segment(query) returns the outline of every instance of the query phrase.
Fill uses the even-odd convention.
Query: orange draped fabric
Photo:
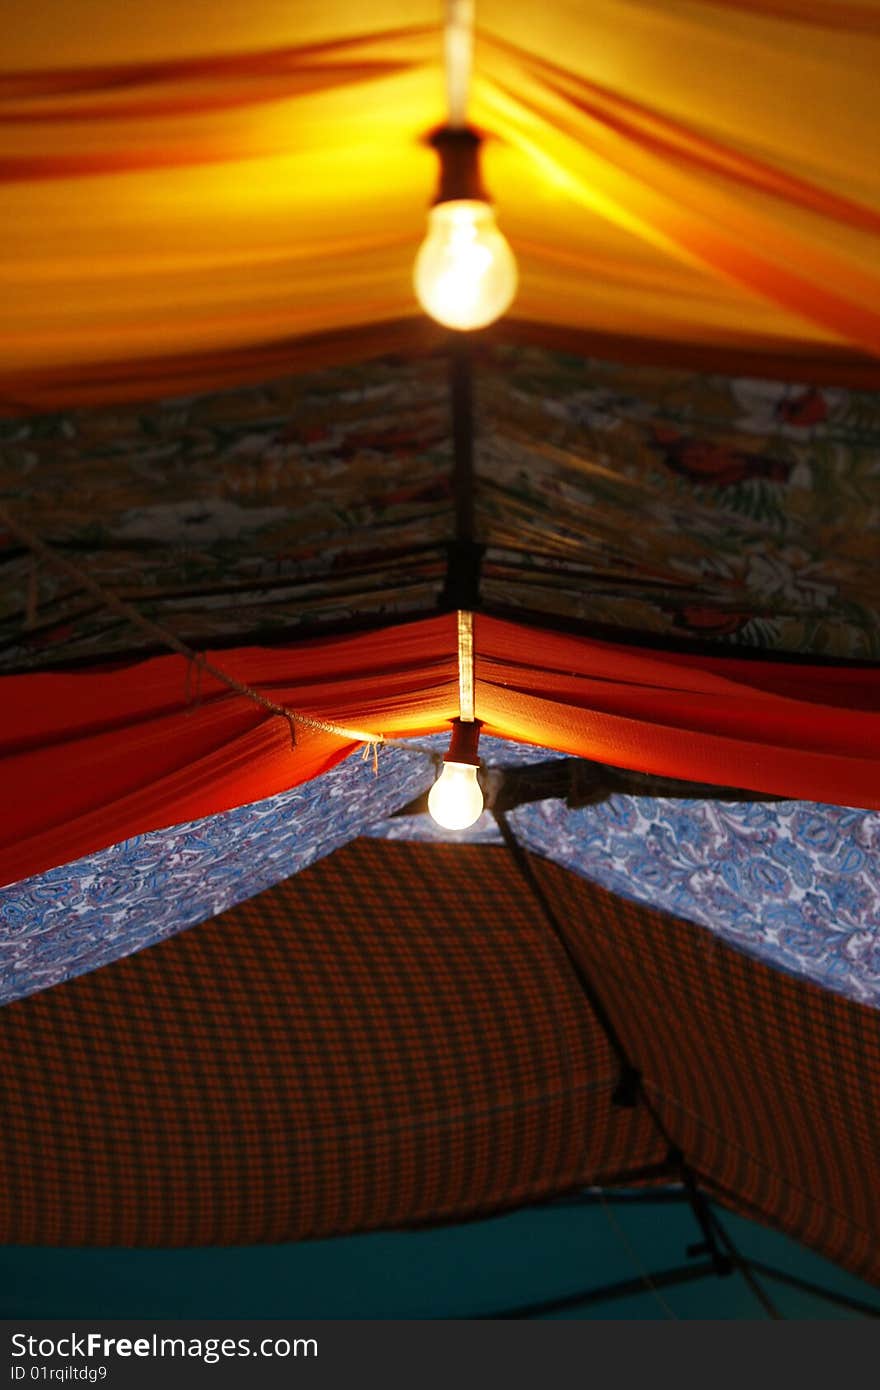
[[[839,804],[880,808],[880,673],[874,670],[675,655],[573,638],[481,616],[476,619],[476,709],[488,732],[643,771]],[[13,676],[0,680],[2,799],[0,803],[0,881],[10,883],[139,833],[194,819],[269,796],[318,775],[352,750],[333,735],[302,730],[292,747],[288,724],[206,677],[196,692],[181,656],[163,656],[128,666],[78,673]],[[274,649],[249,648],[210,654],[228,673],[292,709],[394,738],[441,729],[457,711],[456,624],[452,614],[397,627]]]
[[[260,364],[298,350],[290,345],[316,335],[346,356],[345,335],[357,330],[365,350],[381,354],[386,325],[419,320],[410,274],[436,175],[423,135],[444,117],[440,0],[330,0],[225,0],[220,24],[207,0],[44,0],[5,35],[0,86],[0,172],[5,209],[0,234],[0,401],[7,411],[115,397],[165,395],[229,378],[252,379]],[[857,385],[867,357],[880,360],[880,129],[876,117],[876,75],[880,67],[880,2],[823,0],[544,0],[479,0],[471,117],[486,133],[486,179],[519,260],[522,284],[514,312],[525,324],[606,335],[653,346],[666,362],[701,349],[717,368],[728,351],[756,356],[797,375],[799,364],[852,362]]]

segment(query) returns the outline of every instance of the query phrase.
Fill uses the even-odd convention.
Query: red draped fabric
[[[880,672],[873,670],[664,653],[571,637],[481,616],[476,619],[476,710],[489,732],[638,770],[836,804],[880,808]],[[1,680],[3,798],[0,802],[0,882],[14,882],[139,833],[202,817],[273,795],[318,775],[352,750],[352,745],[329,733],[301,730],[292,746],[288,724],[206,676],[198,690],[181,656],[165,656],[114,669],[12,676]],[[272,649],[248,648],[210,654],[216,665],[287,708],[392,738],[441,729],[457,712],[456,617],[446,615],[382,630]]]

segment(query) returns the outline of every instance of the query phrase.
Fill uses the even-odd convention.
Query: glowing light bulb
[[[482,813],[484,804],[483,794],[477,779],[477,765],[445,761],[441,775],[431,789],[428,799],[428,809],[434,820],[445,829],[454,830],[464,829],[474,824]]]
[[[505,314],[514,299],[518,281],[516,262],[509,244],[497,227],[492,207],[481,199],[460,199],[436,203],[430,210],[428,235],[419,250],[414,269],[414,283],[417,297],[425,312],[444,326],[459,330],[475,330],[486,326]]]

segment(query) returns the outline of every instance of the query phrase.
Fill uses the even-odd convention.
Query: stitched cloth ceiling
[[[500,611],[565,618],[603,630],[696,640],[707,638],[774,651],[875,659],[880,655],[880,590],[874,538],[880,523],[880,395],[610,363],[520,347],[480,354],[477,363],[476,527],[485,546],[483,601]],[[269,640],[289,633],[434,611],[442,588],[454,522],[445,362],[424,354],[289,378],[247,389],[140,406],[71,411],[0,423],[0,490],[39,534],[185,640],[201,647]],[[0,550],[0,671],[135,652],[143,648],[142,636],[6,537]]]

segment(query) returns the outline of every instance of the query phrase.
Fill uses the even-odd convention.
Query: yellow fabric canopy
[[[401,321],[419,319],[410,273],[435,181],[435,159],[422,137],[444,118],[441,5],[433,0],[155,0],[44,0],[20,10],[5,43],[0,92],[0,163],[4,208],[0,229],[0,397],[8,410],[65,398],[101,399],[119,389],[120,364],[144,363],[141,394],[168,394],[192,381],[191,361],[218,361],[199,380],[243,378],[293,340],[326,333],[324,358],[350,354],[353,331],[372,352],[399,345]],[[707,350],[741,350],[768,360],[852,362],[855,374],[880,353],[880,169],[876,85],[880,64],[880,0],[541,0],[479,0],[471,120],[486,133],[485,175],[522,270],[516,318],[527,323]]]

